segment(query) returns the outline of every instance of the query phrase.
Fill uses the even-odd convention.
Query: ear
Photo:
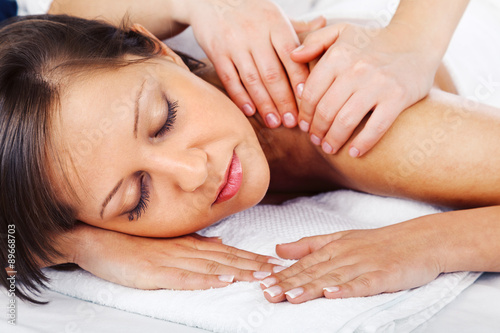
[[[153,40],[158,48],[161,50],[161,54],[169,59],[178,65],[184,68],[189,70],[188,68],[181,58],[171,49],[148,30],[139,24],[132,24],[131,30],[141,34]]]

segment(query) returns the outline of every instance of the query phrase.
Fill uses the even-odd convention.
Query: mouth
[[[238,157],[234,151],[233,153],[232,160],[231,160],[227,169],[224,177],[223,182],[219,188],[216,200],[212,203],[214,204],[221,203],[225,201],[229,200],[235,196],[239,190],[241,186],[242,180],[242,169],[240,161]]]

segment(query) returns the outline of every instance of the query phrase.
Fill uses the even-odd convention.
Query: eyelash
[[[168,132],[172,129],[176,119],[176,115],[178,106],[178,101],[171,102],[170,100],[166,99],[168,107],[168,113],[166,122],[164,124],[160,130],[155,134],[155,138],[163,136],[164,134]]]
[[[135,208],[131,211],[129,213],[128,217],[129,221],[137,221],[146,210],[149,202],[149,191],[144,181],[144,176],[142,176],[140,180],[141,194],[140,200]],[[164,124],[160,130],[155,134],[155,138],[160,137],[167,133],[172,129],[176,119],[176,115],[178,106],[178,101],[171,102],[170,100],[166,99],[168,107],[168,113],[167,118]]]
[[[145,211],[147,208],[149,200],[149,191],[144,181],[144,176],[142,176],[140,180],[141,194],[140,199],[136,207],[130,212],[128,217],[129,221],[137,221]]]

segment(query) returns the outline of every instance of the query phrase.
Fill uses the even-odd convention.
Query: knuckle
[[[371,129],[374,134],[378,136],[381,135],[382,135],[388,130],[390,126],[390,122],[386,120],[379,120],[371,124]]]
[[[205,268],[207,273],[210,274],[214,274],[219,270],[220,266],[220,264],[216,262],[212,261],[211,261],[207,263]]]
[[[321,102],[317,105],[316,110],[316,114],[319,118],[320,121],[326,121],[324,122],[330,121],[334,118],[331,115],[330,110],[327,104],[322,102]]]
[[[191,275],[190,272],[186,271],[180,271],[177,277],[180,287],[180,289],[185,289],[187,285],[187,281],[188,281]]]
[[[254,71],[250,71],[243,74],[242,78],[245,83],[249,85],[255,85],[259,83],[260,82],[260,78],[258,73]]]
[[[268,83],[272,83],[281,82],[281,74],[279,70],[275,68],[270,68],[263,71],[263,79]]]
[[[357,282],[358,282],[360,286],[367,290],[371,290],[373,286],[373,279],[369,277],[365,276],[361,276],[357,278]]]
[[[357,125],[356,124],[352,116],[349,112],[341,112],[337,115],[336,120],[336,121],[342,128],[346,128],[350,129]]]
[[[219,78],[222,84],[227,87],[228,86],[232,85],[235,80],[233,76],[226,72],[222,72],[218,74],[219,76]]]
[[[233,266],[234,265],[238,263],[239,259],[237,256],[228,253],[228,254],[225,255],[225,259],[229,265]]]

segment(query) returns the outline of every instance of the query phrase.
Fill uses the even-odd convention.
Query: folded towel
[[[82,270],[74,272],[62,272],[46,269],[46,273],[51,279],[51,289],[66,295],[127,311],[218,332],[366,332],[389,331],[404,332],[412,330],[437,312],[478,277],[478,273],[461,272],[441,275],[434,281],[422,287],[400,292],[361,298],[331,300],[323,298],[296,305],[285,302],[274,305],[267,302],[258,283],[238,282],[224,288],[196,291],[175,291],[169,290],[145,291],[124,287],[102,280]],[[260,205],[231,216],[199,233],[206,236],[220,236],[226,244],[262,254],[275,256],[275,244],[297,240],[306,236],[329,233],[349,229],[378,227],[441,211],[436,207],[408,200],[381,197],[349,191],[336,191],[309,198],[299,198],[278,206]]]

